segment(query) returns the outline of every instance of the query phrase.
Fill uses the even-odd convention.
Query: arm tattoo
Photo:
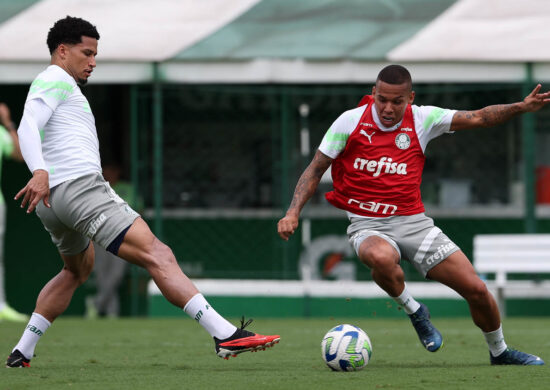
[[[498,125],[507,121],[519,114],[523,112],[519,103],[512,103],[514,104],[497,105],[493,105],[474,111],[460,111],[455,114],[458,120],[464,120],[471,123],[464,127],[490,127]]]
[[[479,110],[481,118],[484,127],[489,127],[497,125],[503,123],[507,121],[516,115],[522,112],[519,105],[515,104],[508,104],[504,105],[495,105],[489,106]]]
[[[471,120],[475,118],[476,116],[475,112],[469,111],[459,111],[455,113],[455,118],[460,119],[464,119]]]
[[[296,186],[292,201],[290,205],[289,210],[295,209],[299,212],[308,200],[313,196],[324,173],[332,163],[332,159],[322,154],[321,152],[317,151],[312,161],[302,174]]]

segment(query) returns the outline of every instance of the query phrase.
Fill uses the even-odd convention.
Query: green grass
[[[38,346],[30,369],[0,369],[0,389],[200,389],[412,389],[547,389],[550,367],[490,367],[488,352],[482,335],[469,319],[433,319],[444,336],[445,346],[440,352],[429,353],[421,347],[407,319],[257,319],[250,328],[261,333],[279,333],[282,342],[264,352],[243,354],[226,361],[215,356],[210,336],[191,319],[134,319],[89,321],[62,317],[46,332]],[[346,322],[360,326],[368,333],[373,344],[373,356],[370,364],[363,371],[346,373],[331,372],[321,359],[320,344],[323,334],[336,324]],[[550,365],[550,318],[511,318],[503,324],[508,345],[542,356]],[[0,323],[0,349],[6,356],[19,338],[23,324]]]

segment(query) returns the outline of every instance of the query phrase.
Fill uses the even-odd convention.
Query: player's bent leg
[[[66,310],[71,300],[75,290],[86,281],[92,270],[94,259],[94,253],[93,244],[90,242],[87,248],[81,253],[74,255],[67,255],[61,254],[64,264],[63,269],[52,279],[45,285],[39,294],[35,309],[21,338],[9,356],[6,362],[6,367],[30,367],[30,360],[34,355],[34,351],[37,344],[41,337],[55,319]]]
[[[484,333],[486,340],[489,334],[500,332],[499,338],[504,351],[495,356],[490,351],[490,361],[492,365],[543,365],[544,361],[540,357],[519,351],[506,346],[502,333],[500,314],[495,299],[488,290],[485,284],[477,275],[472,265],[465,255],[462,251],[457,251],[450,255],[447,259],[440,263],[428,272],[428,277],[438,281],[448,286],[456,291],[465,298],[469,306],[473,321]]]
[[[399,265],[399,255],[393,246],[381,237],[372,235],[364,239],[360,246],[358,255],[361,262],[370,268],[373,279],[379,286],[391,296],[395,297],[400,295],[404,288],[404,273],[402,269]]]
[[[252,320],[245,323],[243,318],[240,329],[235,327],[216,312],[208,303],[192,282],[183,272],[179,266],[171,249],[156,238],[142,219],[138,218],[134,222],[126,234],[118,252],[118,256],[142,267],[148,271],[163,294],[171,303],[181,308],[207,330],[214,339],[216,352],[219,357],[228,358],[247,351],[263,350],[279,342],[281,336],[275,335],[268,336],[256,334],[244,329]]]
[[[179,266],[173,253],[170,248],[155,237],[143,219],[137,218],[128,230],[120,247],[117,255],[122,258],[147,270],[167,300],[176,306],[183,308],[190,299],[199,292],[192,282],[183,272]]]
[[[374,235],[366,238],[361,244],[359,248],[359,257],[362,262],[371,269],[371,273],[374,281],[401,305],[406,303],[400,302],[400,298],[403,294],[405,289],[405,281],[403,269],[399,265],[399,254],[393,246],[383,238]],[[434,352],[440,349],[443,344],[443,340],[441,334],[430,321],[430,315],[427,307],[423,304],[416,304],[417,308],[415,312],[410,311],[408,315],[422,345],[430,352]],[[414,300],[409,293],[409,299]]]
[[[94,249],[93,244],[91,241],[89,245],[82,253],[74,255],[67,255],[61,254],[64,264],[63,269],[52,279],[45,285],[39,294],[36,305],[35,312],[40,314],[49,321],[52,322],[61,314],[65,311],[69,304],[76,289],[87,280],[92,271],[94,262]]]
[[[462,251],[456,251],[428,272],[427,277],[446,285],[454,290],[462,296],[468,303],[472,318],[475,324],[484,332],[490,332],[499,328],[501,322],[500,315],[497,304],[494,298],[487,288],[485,284],[477,275],[471,263]]]

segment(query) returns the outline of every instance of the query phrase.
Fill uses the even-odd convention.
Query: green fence
[[[84,90],[95,113],[104,161],[122,164],[127,180],[132,180],[146,204],[144,215],[158,235],[172,247],[182,267],[193,278],[300,279],[299,261],[304,243],[326,235],[344,235],[347,222],[344,213],[329,206],[322,196],[331,183],[324,183],[304,211],[306,222],[289,242],[284,242],[276,235],[276,224],[288,205],[296,182],[332,122],[344,111],[356,106],[363,94],[370,92],[370,86],[312,85],[138,85],[92,86]],[[445,232],[470,256],[473,235],[481,233],[524,232],[531,222],[538,232],[549,232],[550,222],[545,204],[549,202],[548,155],[550,110],[543,110],[532,117],[532,123],[519,117],[497,128],[474,130],[440,137],[428,145],[422,190],[428,213]],[[52,244],[35,216],[25,216],[14,202],[8,201],[8,226],[6,250],[8,296],[20,310],[31,311],[39,288],[62,267]],[[466,110],[523,99],[524,87],[518,84],[486,85],[438,84],[415,86],[416,103]],[[123,287],[125,313],[144,313],[146,275],[134,268]],[[29,177],[24,166],[9,162],[4,173],[3,190],[9,200]],[[349,263],[358,280],[370,280],[370,275],[352,255],[344,254],[342,264]],[[20,113],[26,87],[11,86],[10,95],[19,100],[10,101],[16,119]],[[68,313],[83,312],[83,295],[94,291],[93,283],[78,293]],[[538,218],[535,222],[526,220],[525,199],[536,198]],[[323,279],[339,277],[324,271],[334,253],[328,253],[319,264]],[[421,280],[412,268],[404,263],[408,280]],[[522,136],[534,125],[532,140]]]
[[[330,125],[344,111],[354,107],[368,88],[335,86],[235,86],[184,85],[162,87],[162,170],[155,171],[155,134],[152,130],[154,101],[152,90],[146,86],[136,90],[138,110],[146,120],[139,120],[135,133],[140,137],[132,166],[141,166],[138,182],[140,191],[150,205],[148,217],[162,225],[162,237],[171,245],[189,271],[199,277],[244,277],[297,278],[296,261],[302,244],[300,231],[290,243],[282,243],[275,234],[276,222],[283,214],[291,198],[295,183]],[[526,192],[522,130],[526,127],[521,117],[495,128],[475,130],[440,137],[429,144],[422,190],[424,199],[431,216],[456,221],[469,217],[477,220],[468,231],[459,231],[465,238],[459,241],[468,248],[473,234],[500,231],[502,217],[521,222],[510,225],[504,221],[506,231],[511,225],[517,233],[525,230],[524,204],[530,190],[535,194],[535,186]],[[416,85],[416,103],[468,110],[492,104],[518,101],[523,98],[522,85],[442,85]],[[329,206],[322,195],[330,189],[330,183],[323,183],[303,213],[312,221],[311,238],[324,234],[345,234],[345,215]],[[547,163],[544,145],[536,143],[528,147],[534,151],[534,163],[542,173]],[[544,110],[536,116],[537,139],[545,139],[548,115]],[[546,197],[543,183],[539,183],[539,197]],[[162,209],[154,209],[155,199],[162,199]],[[160,179],[154,177],[155,172],[162,174]],[[163,182],[160,188],[154,182]]]

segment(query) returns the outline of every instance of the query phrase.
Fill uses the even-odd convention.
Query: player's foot
[[[11,353],[7,359],[6,363],[6,367],[11,368],[20,367],[18,368],[30,367],[30,360],[26,358],[25,357],[25,356],[17,349]]]
[[[443,343],[442,336],[440,332],[433,326],[430,320],[430,316],[429,311],[426,305],[420,302],[420,308],[415,313],[408,315],[415,329],[422,344],[428,351],[433,352],[439,350]]]
[[[242,352],[264,350],[268,347],[271,347],[280,341],[280,335],[260,335],[243,329],[252,322],[252,318],[245,323],[244,316],[241,320],[241,327],[237,329],[233,335],[225,339],[221,340],[214,337],[215,345],[215,349],[218,356],[228,360],[231,357],[235,357]]]
[[[7,304],[5,304],[3,308],[0,311],[0,321],[5,320],[3,321],[22,322],[26,322],[29,320],[29,316],[18,312]]]
[[[508,347],[505,351],[496,357],[495,357],[490,354],[490,359],[491,365],[545,365],[544,361],[540,357],[533,355],[509,348]]]

